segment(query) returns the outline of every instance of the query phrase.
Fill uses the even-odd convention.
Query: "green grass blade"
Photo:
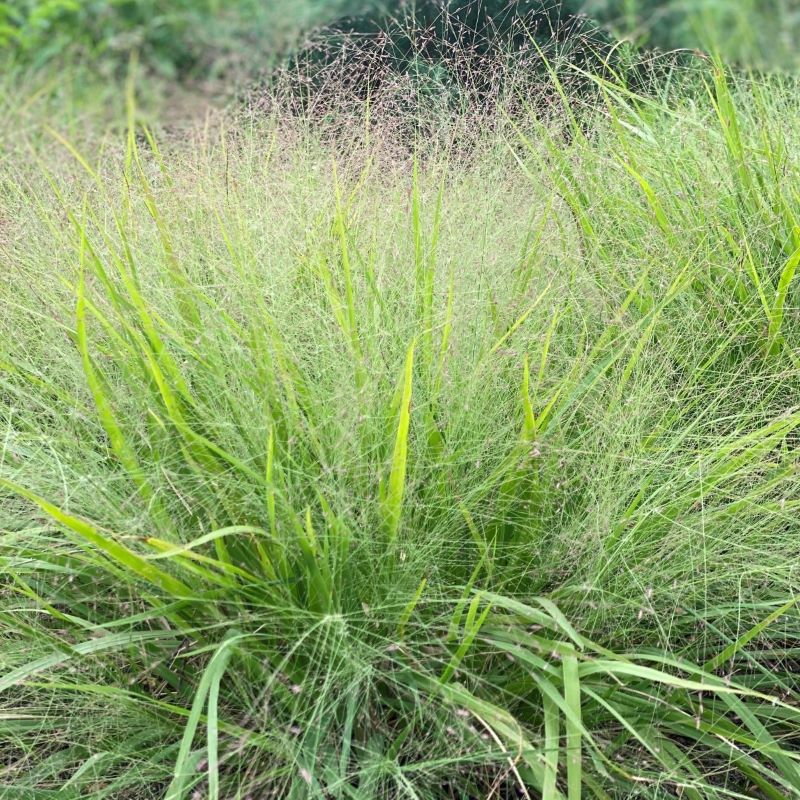
[[[441,683],[448,683],[470,650],[476,638],[492,609],[490,602],[478,617],[477,611],[483,596],[479,593],[475,597],[470,605],[465,623],[464,634],[461,642],[442,673],[439,679]]]
[[[197,774],[196,765],[191,756],[192,746],[204,707],[213,689],[215,701],[218,701],[219,686],[232,653],[232,645],[244,638],[243,635],[229,634],[212,656],[198,684],[190,712],[187,720],[176,761],[172,781],[166,792],[165,800],[183,800]],[[217,748],[218,732],[218,719],[215,707],[213,721],[209,718],[207,725],[209,746],[213,742],[213,765],[211,747],[207,751],[208,761],[209,790],[213,786],[219,789]],[[209,713],[211,708],[209,700]]]
[[[526,353],[524,360],[523,369],[523,377],[521,389],[521,398],[523,409],[523,428],[522,439],[527,442],[533,442],[535,438],[537,430],[537,424],[530,398],[530,373],[528,357]]]
[[[0,486],[32,502],[57,522],[77,534],[80,539],[101,551],[115,563],[130,573],[151,583],[171,595],[178,597],[188,597],[192,595],[191,590],[181,582],[115,540],[90,523],[69,514],[29,490],[0,477]]]
[[[384,521],[390,542],[396,539],[402,514],[405,489],[408,454],[408,439],[410,427],[415,344],[412,342],[407,353],[403,376],[402,393],[396,435],[387,490],[383,505]]]
[[[542,800],[554,800],[557,796],[557,783],[559,767],[560,741],[560,716],[558,707],[548,695],[542,695],[542,705],[544,717],[544,742],[545,776],[542,794]]]
[[[781,335],[785,314],[785,306],[790,287],[800,263],[800,247],[790,257],[782,268],[774,301],[771,309],[768,334],[770,354],[775,355],[780,351],[782,344]]]
[[[423,577],[418,587],[413,596],[402,612],[397,629],[397,636],[398,640],[402,641],[405,635],[405,629],[422,596],[427,584],[427,577]]]
[[[495,343],[489,351],[488,356],[494,355],[514,334],[524,323],[541,302],[550,290],[551,286],[549,284],[537,297],[527,310],[516,319],[508,328],[505,332]]]
[[[115,416],[101,380],[94,367],[89,351],[86,324],[85,280],[83,269],[81,270],[78,283],[76,311],[76,329],[77,341],[86,380],[90,390],[102,425],[108,436],[111,446],[127,473],[138,487],[145,500],[150,500],[154,494],[144,475],[135,451],[127,439]]]
[[[800,598],[792,598],[743,634],[714,657],[703,665],[703,669],[708,672],[713,672],[730,660],[751,641],[760,635],[770,626],[796,606]]]
[[[578,659],[574,656],[566,656],[563,661],[564,699],[572,714],[566,717],[566,752],[568,800],[581,800],[582,792],[582,770],[583,766],[582,745],[582,726],[578,725],[575,720],[580,720],[582,707]]]

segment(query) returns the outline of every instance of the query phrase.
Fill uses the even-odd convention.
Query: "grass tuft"
[[[798,102],[792,79],[736,77],[717,63],[646,95],[606,76],[580,76],[596,93],[573,95],[557,64],[538,90],[491,114],[430,116],[438,135],[414,143],[394,138],[395,123],[338,116],[336,130],[306,119],[232,114],[179,140],[142,126],[130,96],[125,133],[96,134],[42,120],[0,157],[0,304],[0,618],[0,796],[32,798],[290,798],[462,800],[477,798],[800,798],[798,650],[798,363]]]

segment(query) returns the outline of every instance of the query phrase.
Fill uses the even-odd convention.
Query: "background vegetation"
[[[324,25],[344,14],[366,13],[372,18],[386,9],[394,13],[398,4],[365,0],[276,0],[267,4],[258,0],[196,0],[18,0],[0,3],[0,45],[36,64],[43,64],[67,51],[126,60],[127,53],[138,48],[153,67],[170,74],[202,71],[234,60],[241,69],[259,71],[276,52],[285,51],[297,35],[315,25]],[[561,3],[526,0],[516,4],[525,13],[544,8],[551,14],[559,6],[559,15],[584,13],[638,43],[667,49],[699,47],[718,51],[729,60],[761,68],[777,67],[791,69],[797,64],[793,35],[800,20],[800,6],[796,0],[693,0],[566,0]],[[506,0],[481,4],[481,12],[498,20],[508,16]],[[433,4],[426,0],[419,5]]]
[[[131,50],[136,49],[153,68],[168,75],[197,73],[227,65],[232,58],[240,68],[257,71],[269,65],[259,61],[285,48],[298,32],[339,13],[336,0],[277,0],[267,3],[255,0],[118,0],[19,0],[12,3],[0,3],[0,44],[34,65],[43,65],[66,53],[120,61],[124,65]]]

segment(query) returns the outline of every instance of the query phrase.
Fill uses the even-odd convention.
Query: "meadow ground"
[[[76,100],[68,79],[39,91],[18,75],[5,78],[0,123],[0,552],[2,563],[0,666],[0,798],[43,799],[451,798],[800,798],[800,686],[798,680],[800,333],[795,274],[800,261],[800,105],[794,78],[737,78],[709,62],[694,76],[645,98],[606,82],[589,105],[543,80],[549,111],[529,95],[530,113],[441,121],[437,137],[399,139],[391,126],[354,118],[327,132],[308,121],[233,111],[163,131],[129,99]]]

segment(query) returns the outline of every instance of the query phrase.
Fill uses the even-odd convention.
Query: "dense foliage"
[[[469,0],[253,0],[6,0],[0,3],[0,49],[10,49],[29,63],[44,64],[66,52],[77,51],[123,64],[132,49],[138,49],[147,63],[167,73],[197,73],[218,65],[221,58],[236,54],[248,62],[249,72],[262,70],[270,57],[284,49],[297,32],[328,23],[344,14],[355,15],[353,27],[370,32],[386,22],[387,16],[405,16],[412,7],[418,19],[431,21],[445,5],[465,28],[485,33],[487,20],[492,31],[509,35],[514,18],[539,18],[540,42],[550,29],[568,31],[574,14],[583,14],[600,24],[611,26],[618,35],[631,36],[637,43],[664,48],[689,47],[719,48],[726,56],[746,64],[791,67],[797,63],[791,32],[798,26],[799,0],[700,0],[691,4],[680,0],[493,0],[481,3]],[[439,34],[448,34],[440,25]]]
[[[641,45],[665,49],[680,48],[700,48],[707,51],[717,51],[728,61],[742,66],[766,69],[796,69],[799,63],[796,43],[796,33],[800,24],[800,1],[791,0],[584,0],[583,10],[610,25],[620,33],[631,36]]]
[[[312,0],[201,2],[27,2],[2,5],[7,55],[0,70],[0,799],[19,800],[800,800],[800,95],[797,77],[750,75],[709,58],[669,59],[645,92],[618,61],[600,71],[595,53],[619,55],[586,21],[538,6],[491,4],[417,2],[417,19]],[[221,71],[234,55],[256,73],[302,29],[335,18],[308,58],[332,54],[326,115],[284,112],[277,94],[269,114],[209,108],[208,81],[176,80]],[[767,4],[789,14],[794,0],[743,0],[708,18],[716,0],[698,0],[667,34],[709,42],[702,18],[728,25],[730,53],[765,54],[769,19],[747,35],[730,21]],[[453,98],[452,87],[468,87],[482,103],[379,104],[371,94],[349,114],[346,93],[365,84],[351,48],[401,97]],[[660,7],[595,0],[596,14],[643,45],[662,40]],[[171,100],[168,116],[155,114],[159,86]]]
[[[466,160],[421,143],[416,162],[355,124],[327,144],[295,119],[198,132],[196,140],[160,143],[137,124],[116,148],[90,139],[62,148],[25,132],[0,161],[0,257],[10,268],[0,288],[0,555],[2,796],[17,800],[242,800],[272,796],[292,800],[457,800],[519,796],[549,800],[800,798],[798,649],[798,452],[800,211],[792,188],[800,175],[797,96],[789,87],[731,83],[719,69],[706,74],[713,95],[635,98],[616,85],[588,134],[563,135],[578,108],[567,96],[546,125],[537,118],[487,127]]]
[[[137,49],[145,62],[160,71],[182,74],[207,70],[224,57],[250,57],[250,69],[264,68],[262,58],[280,50],[295,31],[336,12],[338,3],[321,0],[195,0],[16,0],[12,2],[0,2],[0,48],[12,49],[18,58],[41,65],[66,53],[80,52],[93,58],[100,57],[115,62],[125,63],[130,52]]]

